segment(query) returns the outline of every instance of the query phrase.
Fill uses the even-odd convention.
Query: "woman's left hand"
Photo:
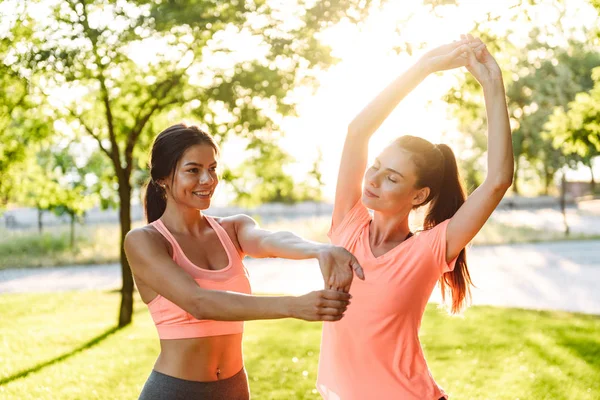
[[[359,279],[365,279],[363,270],[354,256],[344,248],[339,246],[327,245],[319,254],[318,259],[325,284],[324,288],[346,292],[349,292],[354,272]]]
[[[461,39],[468,41],[470,50],[467,53],[467,61],[466,68],[476,79],[483,87],[499,82],[502,82],[502,76],[501,71],[494,57],[491,55],[486,46],[480,39],[469,34],[467,35],[461,35]]]

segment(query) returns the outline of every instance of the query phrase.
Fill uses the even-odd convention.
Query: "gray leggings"
[[[140,395],[139,400],[207,400],[249,400],[250,396],[246,372],[243,367],[238,373],[231,377],[226,379],[216,381],[204,382],[193,381],[176,378],[153,370],[145,384],[143,389]]]

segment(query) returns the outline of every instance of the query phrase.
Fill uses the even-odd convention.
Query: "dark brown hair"
[[[410,154],[416,168],[417,181],[416,188],[430,187],[429,197],[419,206],[429,204],[424,221],[424,229],[427,230],[452,217],[466,200],[466,193],[459,172],[455,156],[451,148],[444,144],[435,145],[428,141],[419,137],[406,135],[396,139],[394,143]],[[454,314],[459,312],[465,308],[466,304],[470,301],[472,281],[467,267],[466,256],[466,249],[461,249],[454,270],[443,274],[439,281],[442,293],[442,298],[445,303],[447,294],[451,294],[452,300],[450,312]]]
[[[171,175],[171,181],[173,182],[177,164],[187,149],[196,145],[209,145],[214,148],[217,154],[219,153],[219,148],[213,137],[196,126],[181,123],[170,127],[162,131],[156,138],[153,144],[149,163],[150,175],[151,176],[147,186],[144,203],[145,212],[148,223],[154,222],[161,217],[166,208],[166,194],[165,189],[158,184],[158,181]]]

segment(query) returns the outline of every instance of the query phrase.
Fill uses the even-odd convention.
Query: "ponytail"
[[[454,215],[466,200],[466,193],[459,175],[457,163],[452,149],[445,144],[435,145],[443,157],[443,178],[437,195],[432,198],[424,222],[424,229],[430,229]],[[453,270],[442,275],[439,280],[443,302],[446,303],[447,294],[450,294],[452,299],[450,311],[453,315],[461,312],[471,300],[471,289],[472,281],[467,267],[466,256],[466,249],[461,249]]]
[[[164,189],[157,184],[154,180],[150,179],[148,183],[146,188],[146,192],[144,200],[144,207],[147,220],[148,223],[152,223],[160,218],[164,212],[166,208],[166,194]]]

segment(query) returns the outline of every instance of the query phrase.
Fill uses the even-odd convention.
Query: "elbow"
[[[504,177],[493,181],[489,183],[494,192],[499,192],[504,193],[509,190],[513,183],[513,179],[512,175],[510,176]]]
[[[206,299],[202,298],[201,294],[192,297],[191,305],[190,303],[186,310],[194,319],[200,320],[211,319],[209,313],[206,312],[207,309],[211,309],[207,305]]]
[[[209,319],[205,313],[199,308],[201,308],[199,304],[195,304],[190,308],[189,312],[192,317],[198,320],[202,320]]]
[[[354,137],[359,135],[361,131],[364,131],[364,129],[361,129],[358,122],[354,121],[353,121],[348,125],[347,132],[347,137]]]

